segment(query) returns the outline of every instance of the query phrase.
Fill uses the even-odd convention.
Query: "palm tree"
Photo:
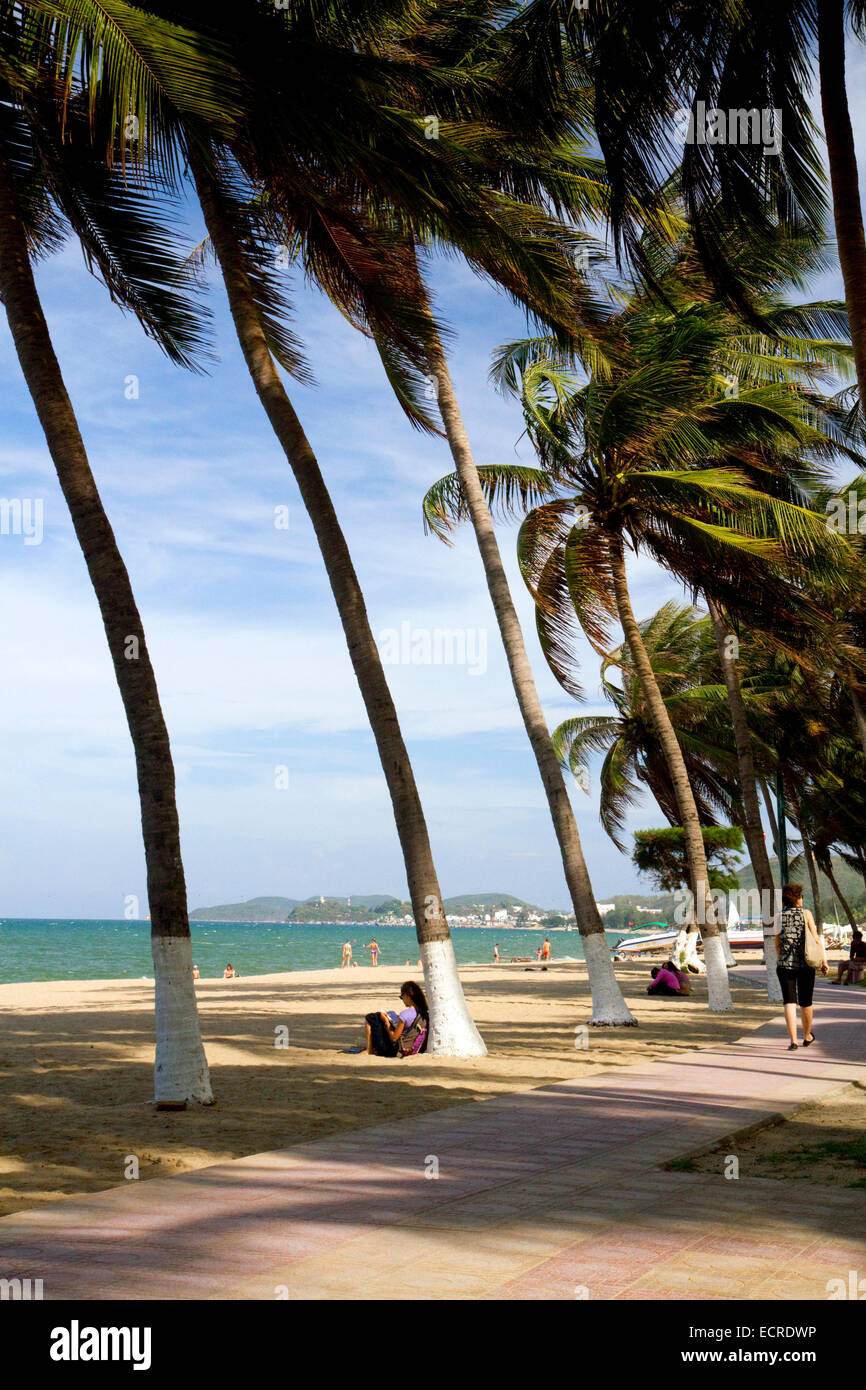
[[[601,662],[602,691],[616,713],[580,715],[567,718],[553,732],[553,743],[562,765],[570,770],[584,790],[588,784],[590,755],[605,753],[599,777],[601,824],[615,845],[625,854],[624,830],[626,813],[638,798],[641,784],[649,789],[670,826],[678,826],[679,808],[670,774],[627,644],[614,647]],[[724,746],[725,730],[717,719],[714,726],[706,717],[711,684],[718,678],[707,657],[707,618],[696,617],[692,606],[670,601],[638,625],[660,690],[677,731],[703,825],[716,826],[718,814],[731,818],[737,791],[731,780],[732,750]]]
[[[295,355],[279,325],[279,298],[266,273],[267,250],[256,240],[243,199],[232,196],[230,177],[207,150],[190,140],[188,156],[208,234],[221,271],[237,335],[252,381],[269,421],[289,463],[316,534],[386,778],[404,858],[431,1011],[431,1051],[447,1055],[484,1055],[487,1051],[468,1010],[458,974],[419,792],[351,555],[314,452],[282,382],[275,359],[277,352],[284,366],[297,369]]]
[[[193,991],[191,945],[170,743],[143,628],[128,574],[102,503],[37,292],[31,258],[54,248],[69,229],[80,239],[86,257],[116,300],[130,310],[173,360],[190,366],[202,344],[201,324],[184,293],[185,276],[168,231],[154,220],[155,208],[130,186],[124,164],[133,128],[158,143],[163,102],[229,129],[232,90],[224,57],[217,49],[175,25],[142,25],[140,14],[113,0],[110,9],[82,0],[72,20],[63,5],[33,8],[3,5],[0,20],[5,48],[0,97],[0,292],[17,356],[43,430],[100,609],[135,754],[145,854],[155,976],[156,1030],[155,1093],[157,1104],[170,1107],[213,1100]]]
[[[297,106],[260,98],[263,129],[246,124],[247,143],[236,153],[245,170],[265,188],[266,220],[349,318],[376,340],[387,374],[404,409],[420,428],[434,428],[418,388],[421,375],[434,382],[441,420],[459,473],[471,498],[470,511],[516,694],[550,807],[590,973],[594,1024],[635,1024],[617,985],[564,781],[555,755],[451,379],[441,337],[417,260],[418,249],[441,244],[457,252],[541,318],[570,324],[578,310],[592,317],[592,301],[566,254],[582,239],[547,215],[544,200],[585,207],[592,201],[598,163],[580,158],[560,138],[573,119],[551,111],[547,138],[504,127],[505,112],[514,113],[516,95],[503,87],[500,66],[510,50],[497,5],[461,11],[456,25],[448,11],[396,10],[372,3],[353,10],[352,53],[345,52],[342,12],[330,33],[327,14],[316,11],[316,40],[330,40],[326,65],[317,64],[313,108],[337,98],[328,85],[329,67],[340,75],[339,105],[354,113],[348,120],[353,138],[331,144],[314,190],[299,147]],[[317,236],[322,215],[338,228],[343,245],[349,217],[356,237],[387,245],[393,266],[389,284],[402,289],[402,321],[391,301],[352,280],[348,292],[345,266],[334,272],[332,250]],[[288,62],[298,63],[293,47],[310,56],[310,29],[293,19],[297,32],[273,36]],[[436,111],[436,139],[425,142],[423,112]],[[305,106],[300,148],[318,127]],[[262,44],[254,56],[257,92],[262,90]],[[289,114],[283,129],[274,130],[274,111]],[[315,217],[308,212],[313,192]]]
[[[766,950],[771,932],[775,904],[774,885],[762,822],[749,721],[741,684],[736,653],[738,649],[730,640],[732,634],[731,623],[724,618],[721,608],[710,600],[709,612],[728,697],[738,762],[739,784],[743,807],[742,826],[760,897]],[[781,1000],[781,987],[773,970],[767,970],[767,985],[769,997]]]
[[[254,94],[242,134],[229,150],[209,150],[193,137],[187,141],[188,156],[211,240],[222,270],[242,348],[269,418],[293,466],[322,545],[371,720],[384,720],[376,734],[394,800],[431,995],[461,1020],[433,1029],[448,1050],[477,1051],[481,1040],[470,1034],[417,794],[346,547],[335,543],[335,521],[315,461],[265,351],[274,348],[274,324],[282,316],[257,250],[277,239],[355,324],[374,337],[399,399],[415,424],[434,429],[417,387],[419,372],[433,375],[446,432],[469,484],[476,474],[456,404],[438,330],[415,258],[415,243],[445,243],[535,311],[563,319],[588,300],[567,259],[576,235],[531,204],[505,197],[476,156],[479,128],[453,98],[453,66],[441,68],[451,31],[410,9],[386,12],[372,0],[353,10],[351,33],[345,32],[344,15],[316,10],[315,25],[300,4],[290,16],[264,17],[269,43],[255,24],[240,61],[249,64]],[[514,681],[552,807],[591,972],[594,1023],[634,1023],[616,983],[565,786],[552,748],[484,502],[475,518],[490,588],[505,639]],[[278,100],[284,65],[309,83],[311,58],[318,57],[308,102]],[[581,180],[573,159],[555,148],[544,167],[548,183],[564,186]],[[353,137],[334,141],[328,132],[336,82]],[[432,108],[451,115],[432,143],[426,141],[419,113]],[[465,15],[455,31],[463,50],[478,31],[465,29]],[[246,202],[235,189],[241,171],[250,184]],[[291,351],[278,358],[289,369],[298,367]],[[486,40],[491,22],[479,12]],[[275,72],[272,52],[283,55]]]
[[[535,682],[520,623],[510,591],[490,511],[459,408],[439,335],[433,329],[430,334],[429,361],[431,374],[437,385],[438,402],[459,481],[460,493],[475,534],[518,705],[539,770],[561,854],[563,867],[584,948],[593,1001],[592,1024],[597,1025],[634,1025],[634,1019],[619,989],[591,884],[572,807]]]
[[[549,343],[515,344],[501,352],[497,366],[499,379],[514,386],[520,377],[527,429],[543,465],[542,471],[504,466],[484,470],[488,496],[533,500],[539,503],[523,524],[519,548],[524,575],[536,599],[542,645],[555,675],[569,688],[563,657],[571,611],[595,645],[604,645],[609,614],[617,613],[671,773],[687,844],[699,916],[706,902],[705,934],[712,1008],[728,1007],[726,977],[713,940],[715,933],[698,812],[682,755],[632,608],[625,566],[624,538],[717,600],[766,628],[769,584],[781,628],[783,613],[801,626],[807,606],[789,584],[797,554],[832,555],[840,549],[790,481],[808,472],[802,452],[830,448],[813,424],[813,398],[799,399],[788,381],[771,380],[727,399],[720,396],[717,374],[732,333],[742,347],[742,323],[735,326],[693,283],[669,313],[638,297],[610,320],[603,349],[596,332],[586,358],[593,373],[587,386],[579,386],[551,359]],[[464,508],[453,479],[445,479],[427,494],[428,516],[445,525]],[[768,444],[774,439],[791,473],[784,487],[778,472],[767,494]],[[677,297],[677,277],[691,281],[687,249],[663,281],[666,295]]]

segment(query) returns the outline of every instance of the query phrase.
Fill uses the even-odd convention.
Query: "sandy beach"
[[[0,1214],[121,1183],[130,1155],[137,1157],[141,1178],[160,1176],[463,1102],[479,1102],[494,1094],[670,1057],[683,1050],[734,1040],[774,1015],[761,990],[731,973],[735,1013],[710,1016],[702,979],[689,1000],[651,999],[645,994],[649,965],[645,962],[617,964],[617,973],[640,1028],[574,1032],[589,1019],[588,983],[583,963],[554,964],[547,971],[507,965],[461,969],[469,1003],[489,1049],[488,1058],[460,1061],[424,1056],[401,1062],[340,1052],[362,1040],[362,1016],[372,1008],[394,1008],[400,982],[415,972],[395,967],[319,971],[200,982],[196,989],[217,1104],[176,1114],[157,1113],[152,1106],[153,1018],[152,984],[145,981],[73,981],[0,985],[0,1101],[4,1115],[0,1161]],[[274,1045],[287,1026],[289,1047]]]

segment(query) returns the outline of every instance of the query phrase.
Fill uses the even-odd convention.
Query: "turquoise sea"
[[[0,983],[78,979],[153,978],[148,922],[128,921],[11,919],[0,922]],[[334,924],[291,926],[283,924],[192,922],[193,960],[198,964],[202,978],[220,977],[228,961],[242,976],[329,968],[339,965],[345,939],[353,942],[353,956],[359,965],[369,965],[372,927]],[[492,963],[494,942],[498,943],[502,957],[534,956],[547,931],[499,930],[491,928],[457,928],[452,935],[458,963]],[[381,927],[375,930],[382,965],[417,965],[418,947],[413,927]],[[553,959],[583,959],[582,945],[578,931],[550,933]],[[608,942],[613,945],[623,932],[607,932]]]

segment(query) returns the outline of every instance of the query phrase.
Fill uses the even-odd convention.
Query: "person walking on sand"
[[[546,937],[542,946],[542,960],[545,962],[549,962],[551,955],[551,944],[548,937]]]
[[[797,1008],[800,1008],[804,1047],[810,1046],[815,1040],[812,1028],[815,968],[807,964],[805,951],[807,932],[817,945],[822,955],[821,973],[825,976],[828,972],[824,943],[818,932],[812,913],[803,908],[803,887],[796,883],[788,883],[782,887],[782,910],[773,918],[774,938],[777,960],[776,972],[782,991],[786,1026],[790,1039],[788,1051],[797,1049]]]
[[[342,952],[341,968],[348,967],[352,964],[352,949],[351,942],[347,940],[343,945]]]

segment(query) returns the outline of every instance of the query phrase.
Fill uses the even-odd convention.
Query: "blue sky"
[[[88,274],[72,243],[37,271],[44,308],[105,505],[132,577],[173,742],[190,907],[270,894],[407,892],[390,805],[318,550],[290,472],[253,393],[216,280],[209,294],[219,359],[204,378],[173,368]],[[567,906],[568,895],[535,764],[519,720],[471,532],[460,533],[452,550],[422,533],[420,501],[427,486],[452,468],[444,441],[418,436],[394,403],[372,348],[320,297],[294,280],[296,327],[317,378],[316,388],[289,387],[336,504],[366,595],[373,630],[463,628],[486,636],[486,669],[473,675],[466,666],[391,664],[387,669],[422,794],[443,893],[506,890],[543,905]],[[44,498],[44,538],[28,547],[21,536],[0,536],[0,641],[5,713],[0,729],[0,913],[5,916],[121,917],[130,894],[146,902],[133,758],[97,607],[4,321],[0,327],[0,497]],[[452,372],[478,465],[514,457],[521,421],[515,404],[498,396],[486,379],[493,347],[524,332],[522,315],[456,260],[437,262],[434,279],[440,313],[453,328]],[[600,829],[595,775],[589,796],[574,787],[572,798],[597,898],[645,885]],[[516,570],[513,530],[502,527],[500,539],[550,727],[578,709],[550,676],[538,648],[530,601]],[[680,591],[660,570],[641,560],[632,566],[633,598],[640,618]],[[602,709],[596,660],[584,646],[585,712]],[[650,797],[632,816],[629,829],[664,822]],[[289,530],[274,527],[275,507],[290,507]],[[839,294],[841,282],[830,276],[814,295]],[[125,399],[128,376],[139,378],[139,399]],[[275,787],[276,768],[288,768],[288,790]]]

